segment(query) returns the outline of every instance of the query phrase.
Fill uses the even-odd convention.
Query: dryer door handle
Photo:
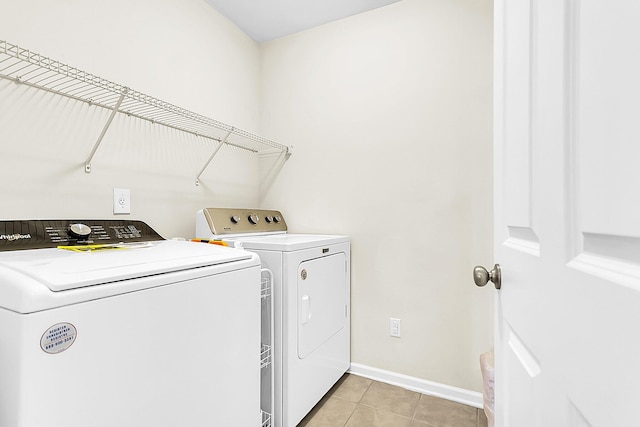
[[[309,295],[304,295],[301,299],[301,306],[300,319],[303,325],[307,323],[311,320],[312,314],[311,307],[311,303]]]

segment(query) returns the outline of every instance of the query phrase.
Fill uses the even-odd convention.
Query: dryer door
[[[298,268],[297,292],[298,296],[298,356],[301,360],[306,357],[344,327],[346,322],[347,281],[346,276],[346,257],[344,252],[307,261],[301,263]]]

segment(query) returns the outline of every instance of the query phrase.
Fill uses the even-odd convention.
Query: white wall
[[[93,160],[91,174],[84,174],[83,165],[108,117],[108,111],[44,93],[0,79],[0,155],[2,159],[0,196],[3,200],[0,210],[1,219],[46,218],[112,218],[112,188],[117,187],[131,189],[132,218],[145,220],[166,237],[193,235],[195,210],[208,206],[250,206],[258,204],[258,161],[256,156],[224,147],[201,178],[201,187],[195,187],[195,176],[213,150],[212,143],[121,115],[117,116]],[[259,108],[259,46],[201,0],[57,0],[23,0],[4,4],[0,20],[0,38],[163,100],[253,132],[258,132]]]
[[[474,264],[492,264],[492,171],[491,120],[492,4],[491,0],[408,0],[265,44],[262,49],[262,132],[294,146],[294,154],[265,185],[261,206],[282,209],[292,232],[344,233],[352,236],[352,362],[480,392],[479,354],[492,348],[492,291],[474,287],[471,274]],[[402,339],[388,337],[388,317],[402,318]],[[272,161],[266,158],[265,175]]]
[[[201,0],[57,0],[22,0],[6,4],[0,17],[0,38],[25,47],[180,106],[296,147],[293,157],[283,164],[263,159],[268,180],[258,184],[258,161],[245,153],[223,149],[196,187],[193,179],[212,150],[212,145],[135,119],[118,116],[93,161],[93,173],[85,174],[82,167],[109,113],[0,80],[0,198],[0,218],[111,218],[113,186],[132,189],[132,218],[144,219],[166,237],[192,235],[194,211],[205,206],[261,206],[282,209],[293,232],[345,233],[353,237],[352,300],[354,362],[477,391],[481,390],[477,356],[491,347],[491,290],[474,288],[470,272],[474,264],[491,265],[491,25],[491,0],[407,0],[259,47]],[[388,338],[388,317],[402,318],[402,339]]]

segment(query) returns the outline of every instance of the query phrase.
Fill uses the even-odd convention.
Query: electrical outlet
[[[130,189],[123,189],[113,188],[113,214],[130,214],[131,212]]]
[[[394,318],[390,318],[389,321],[389,335],[392,337],[396,337],[400,338],[401,336],[401,319]]]

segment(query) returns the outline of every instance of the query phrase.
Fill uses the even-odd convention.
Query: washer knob
[[[241,219],[240,216],[236,215],[232,216],[231,219],[232,223],[236,224],[240,222]]]
[[[248,218],[249,222],[255,225],[256,224],[259,222],[259,218],[258,215],[252,214],[248,216]]]
[[[91,228],[87,225],[80,223],[76,223],[70,225],[67,231],[68,235],[74,238],[81,239],[86,239],[92,232]]]
[[[273,222],[273,218],[274,220],[273,216],[269,215],[265,217],[266,222],[269,223]]]
[[[273,220],[275,223],[279,223],[281,221],[281,217],[277,215],[273,217]]]

